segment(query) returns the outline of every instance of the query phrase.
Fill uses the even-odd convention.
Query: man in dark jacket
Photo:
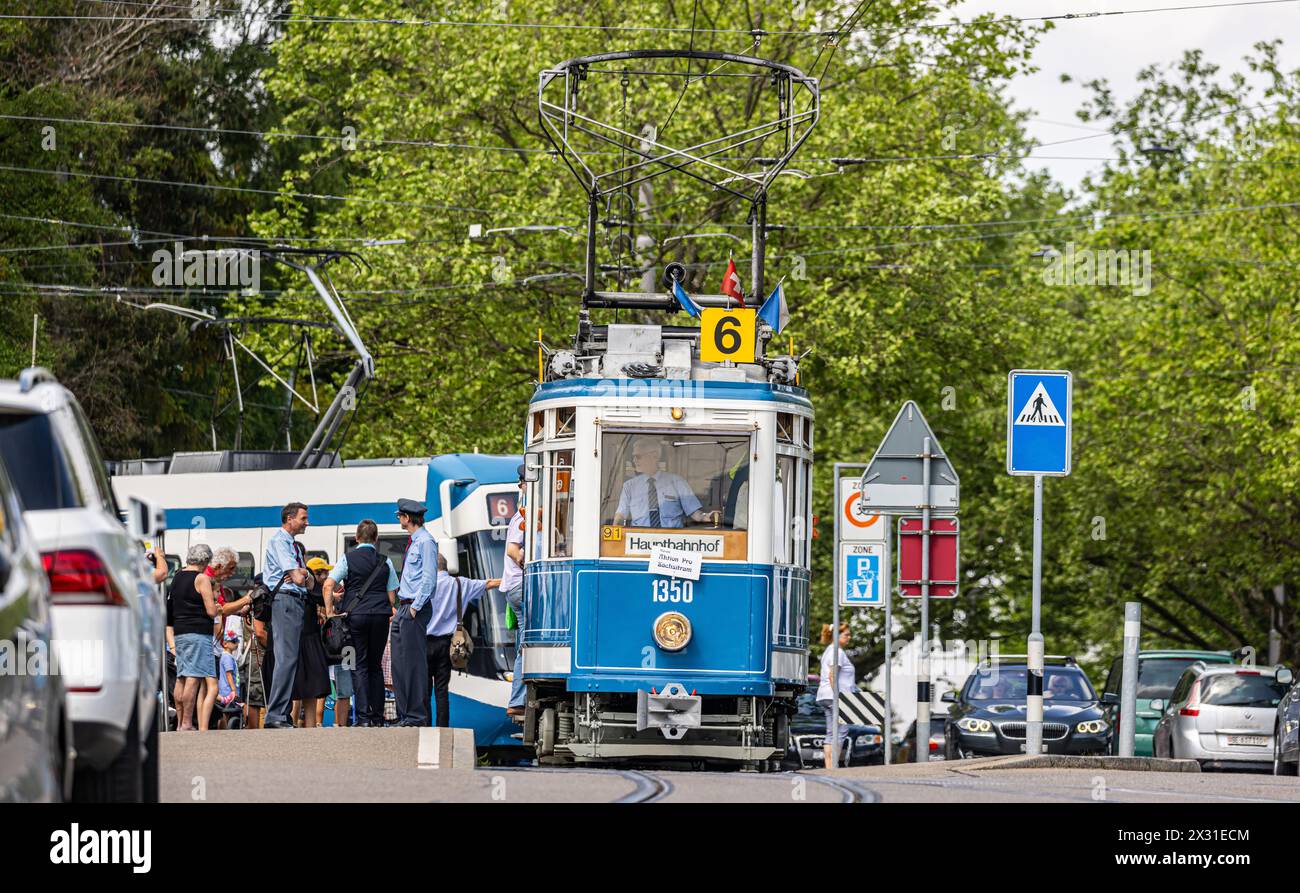
[[[358,726],[384,726],[384,684],[381,663],[395,606],[398,576],[390,560],[377,551],[378,529],[374,520],[361,521],[356,530],[356,546],[340,559],[325,582],[323,593],[327,617],[335,614],[333,591],[338,584],[343,584],[344,597],[338,613],[346,614],[355,653],[352,669]],[[344,667],[350,663],[345,654]]]

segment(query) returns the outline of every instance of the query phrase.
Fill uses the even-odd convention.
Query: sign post
[[[838,674],[840,607],[884,607],[886,611],[885,623],[886,653],[890,654],[892,617],[889,540],[889,525],[884,517],[866,510],[861,500],[857,473],[864,463],[834,463],[835,535],[835,594],[833,612],[833,666]],[[887,661],[885,669],[885,687],[882,730],[885,741],[885,760],[889,763],[892,714],[889,666]],[[837,683],[833,688],[832,748],[836,766],[839,759],[839,719],[842,704]],[[853,476],[843,476],[845,469],[853,469]]]
[[[959,478],[915,402],[909,400],[904,403],[861,478],[861,496],[869,510],[895,514],[911,514],[921,510],[921,564],[919,581],[921,589],[921,637],[917,687],[916,762],[928,761],[931,692],[929,650],[929,618],[932,511],[953,516],[959,507]]]
[[[1037,755],[1042,752],[1043,679],[1044,642],[1041,630],[1041,568],[1043,501],[1043,477],[1048,476],[1067,476],[1071,470],[1072,374],[1067,371],[1013,370],[1008,374],[1008,427],[1007,472],[1014,476],[1033,476],[1034,487],[1031,630],[1028,638],[1027,657],[1026,754]]]

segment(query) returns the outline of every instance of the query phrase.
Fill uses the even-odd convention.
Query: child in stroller
[[[236,653],[240,645],[240,639],[232,632],[227,632],[223,639],[223,652],[220,658],[217,699],[214,705],[220,716],[218,726],[230,729],[242,728],[244,705],[239,696],[240,687],[236,657]]]

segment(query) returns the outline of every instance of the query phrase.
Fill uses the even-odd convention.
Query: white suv
[[[73,395],[45,369],[27,368],[16,381],[0,381],[0,451],[21,498],[26,522],[33,534],[51,584],[54,645],[65,687],[76,755],[72,799],[91,801],[156,801],[158,796],[158,739],[156,719],[164,622],[162,601],[139,539],[123,524],[94,435]]]

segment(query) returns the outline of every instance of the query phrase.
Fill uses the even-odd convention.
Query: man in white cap
[[[398,603],[390,634],[392,674],[399,726],[427,726],[431,720],[429,684],[426,650],[426,630],[432,615],[431,598],[436,584],[438,551],[436,542],[424,526],[426,506],[418,501],[404,498],[397,502],[397,518],[402,528],[410,534],[398,588]]]

